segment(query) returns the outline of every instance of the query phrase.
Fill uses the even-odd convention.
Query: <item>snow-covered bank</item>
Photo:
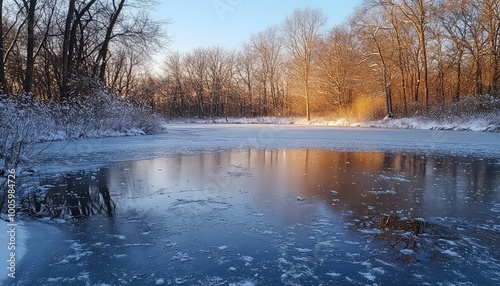
[[[343,118],[334,120],[322,118],[314,119],[308,121],[304,118],[265,117],[253,118],[237,118],[197,119],[172,119],[168,123],[185,123],[208,124],[278,124],[301,125],[333,126],[346,127],[364,127],[385,128],[408,129],[437,130],[474,131],[500,132],[500,112],[474,116],[460,117],[451,117],[438,119],[434,119],[422,116],[416,117],[392,119],[386,118],[382,120],[372,121],[360,121]]]
[[[7,98],[0,98],[0,124],[0,133],[8,141],[22,140],[26,143],[61,140],[68,140],[82,138],[97,138],[102,137],[152,134],[160,132],[159,127],[162,121],[160,117],[154,114],[150,110],[136,106],[116,96],[102,91],[98,96],[73,102],[57,103],[51,102],[43,104],[30,98],[16,100]]]
[[[478,131],[495,132],[500,132],[500,112],[498,113],[493,113],[482,115],[466,117],[454,117],[438,119],[435,119],[423,117],[419,117],[395,119],[386,119],[378,121],[373,121],[361,124],[361,126],[372,127],[394,128],[405,129],[415,129],[438,130]]]
[[[56,103],[52,102],[42,103],[33,99],[29,96],[13,99],[0,95],[0,174],[5,174],[5,170],[14,168],[32,160],[38,154],[33,149],[33,143],[47,142],[88,138],[93,138],[155,134],[163,132],[161,125],[163,121],[160,116],[156,115],[146,108],[139,107],[115,95],[102,92],[97,96],[72,102]],[[0,187],[2,182],[0,178]]]

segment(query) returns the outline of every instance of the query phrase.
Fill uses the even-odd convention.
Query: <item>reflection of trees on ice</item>
[[[52,189],[48,192],[44,194],[40,189],[28,196],[22,199],[21,204],[24,211],[31,216],[42,217],[47,216],[53,218],[76,218],[87,217],[98,214],[105,214],[109,216],[113,215],[116,206],[111,197],[107,185],[89,185],[74,183],[69,189],[65,189],[67,185],[60,186]]]

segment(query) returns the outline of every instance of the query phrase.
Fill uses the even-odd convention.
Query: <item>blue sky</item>
[[[347,19],[362,2],[361,0],[253,0],[161,0],[153,12],[154,17],[161,19],[170,19],[172,23],[168,27],[168,34],[174,38],[168,49],[172,51],[188,52],[196,47],[218,45],[228,48],[234,48],[249,39],[250,35],[264,30],[268,27],[279,24],[296,9],[308,7],[321,9],[329,19],[328,28],[341,23]]]

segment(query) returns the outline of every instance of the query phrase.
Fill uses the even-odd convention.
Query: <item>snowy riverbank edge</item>
[[[371,121],[356,121],[343,118],[335,120],[330,120],[321,118],[308,121],[304,118],[263,117],[255,118],[232,118],[202,119],[174,119],[168,120],[168,123],[173,123],[177,124],[182,123],[213,124],[274,124],[297,125],[331,126],[348,127],[365,127],[380,128],[403,129],[440,130],[469,131],[484,132],[500,132],[500,112],[481,115],[464,117],[458,117],[435,119],[424,117],[396,118],[385,118],[381,120]]]

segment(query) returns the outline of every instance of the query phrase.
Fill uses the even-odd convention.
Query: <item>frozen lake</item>
[[[52,216],[88,214],[81,219],[50,222],[47,230],[36,224],[35,232],[50,236],[46,241],[32,237],[28,242],[27,262],[21,265],[16,285],[328,285],[349,284],[374,285],[494,285],[500,280],[500,157],[482,155],[484,148],[495,148],[492,142],[475,149],[459,142],[447,142],[455,149],[447,152],[405,152],[402,138],[396,137],[395,150],[362,152],[354,150],[329,150],[318,148],[248,148],[207,152],[200,143],[201,155],[192,148],[173,150],[182,154],[138,160],[128,160],[104,164],[99,161],[96,167],[51,174],[41,184],[47,185]],[[203,142],[203,132],[228,133],[209,136],[224,141],[239,134],[228,129],[198,131],[187,129],[193,141]],[[300,133],[302,140],[321,137],[319,133]],[[387,148],[376,139],[343,139],[364,140],[382,149]],[[292,135],[276,132],[273,137],[278,141]],[[317,144],[332,143],[333,138],[319,138]],[[433,148],[446,151],[441,143]],[[174,139],[163,144],[177,144]],[[368,136],[354,132],[351,136]]]

